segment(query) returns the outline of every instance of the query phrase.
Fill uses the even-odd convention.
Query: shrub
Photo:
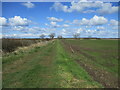
[[[34,43],[36,43],[40,41],[40,40],[35,39],[37,40],[24,39],[2,39],[2,51],[6,53],[7,52],[13,52],[16,48],[24,46],[28,46]]]

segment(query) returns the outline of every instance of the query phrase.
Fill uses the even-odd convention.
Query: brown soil
[[[70,44],[64,41],[62,41],[64,46],[65,46],[66,49],[70,52],[72,52],[70,48],[70,46],[72,46],[71,47],[76,53],[80,53],[81,54],[88,58],[92,59],[90,60],[95,60],[95,57],[92,56],[85,53],[86,52],[81,51],[81,49],[84,49],[77,45],[71,45]]]
[[[117,78],[112,76],[113,75],[109,73],[104,70],[95,68],[94,67],[84,63],[79,60],[77,60],[77,63],[79,63],[81,67],[82,66],[89,74],[90,75],[92,76],[94,80],[102,84],[104,87],[109,88],[118,88],[118,79]]]

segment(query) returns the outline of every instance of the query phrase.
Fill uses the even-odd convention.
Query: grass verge
[[[102,85],[94,81],[88,74],[84,69],[77,64],[75,63],[75,59],[72,57],[70,55],[63,47],[60,41],[58,39],[57,41],[57,55],[56,59],[57,57],[56,64],[58,69],[57,71],[58,75],[61,79],[60,83],[60,87],[65,88],[98,88],[102,87]]]

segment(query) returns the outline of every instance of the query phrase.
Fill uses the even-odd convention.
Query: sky
[[[1,36],[3,37],[7,37],[26,38],[39,38],[41,34],[42,35],[44,34],[47,39],[51,33],[55,33],[55,37],[62,36],[66,38],[71,38],[74,36],[72,35],[79,34],[81,38],[82,37],[89,37],[108,38],[118,38],[118,21],[119,23],[118,16],[118,3],[116,2],[103,2],[101,1],[89,2],[85,0],[84,1],[82,0],[83,1],[73,2],[2,2],[2,17],[0,17],[0,28],[2,29],[2,33]]]

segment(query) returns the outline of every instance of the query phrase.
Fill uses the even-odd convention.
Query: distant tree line
[[[80,38],[80,33],[74,33],[73,36],[73,38],[78,39],[76,38]],[[55,35],[55,33],[51,33],[47,36],[49,36],[49,39],[54,39]],[[62,35],[58,35],[57,37],[58,39],[62,39],[64,37]],[[40,37],[41,39],[45,39],[45,35],[43,34],[41,34]]]
[[[80,38],[80,33],[76,33],[72,35],[74,36],[73,37],[77,39],[78,38]]]

